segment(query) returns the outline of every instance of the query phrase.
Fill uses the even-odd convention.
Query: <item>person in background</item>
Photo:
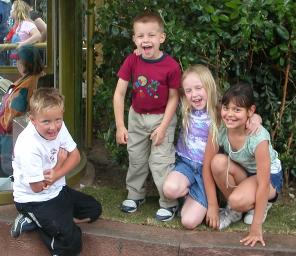
[[[0,0],[0,44],[2,44],[4,43],[4,39],[8,33],[9,31],[9,27],[8,22],[10,14],[11,5],[10,0]],[[4,65],[8,65],[9,63],[7,53],[8,52],[4,49],[0,48],[0,66]]]
[[[6,177],[12,175],[11,159],[13,146],[12,129],[13,119],[18,116],[24,115],[28,111],[29,100],[34,91],[37,87],[38,81],[43,72],[43,64],[38,49],[31,45],[21,46],[17,51],[17,68],[21,77],[13,83],[8,89],[6,93],[3,95],[0,107],[0,145],[1,161],[0,176],[4,176]]]
[[[24,45],[33,44],[41,40],[41,35],[39,31],[34,23],[30,18],[29,14],[30,8],[28,4],[21,0],[15,0],[12,5],[11,12],[11,16],[14,20],[14,24],[12,28],[13,32],[10,43],[16,43],[18,48]],[[17,65],[16,64],[17,53],[16,50],[12,50],[10,54],[11,64],[13,66]]]
[[[38,41],[42,42],[45,42],[47,39],[47,25],[40,14],[36,11],[35,11],[33,7],[34,5],[34,0],[22,0],[24,3],[28,5],[29,9],[29,16],[30,18],[34,23],[39,31],[41,35],[41,39]],[[12,0],[12,3],[16,2],[14,1],[16,0]]]

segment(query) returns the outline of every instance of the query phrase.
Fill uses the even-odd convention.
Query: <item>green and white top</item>
[[[278,153],[273,148],[271,144],[269,132],[265,128],[261,126],[260,130],[258,134],[254,134],[246,137],[246,141],[242,148],[237,151],[233,151],[230,144],[228,138],[227,129],[223,124],[219,130],[218,141],[219,147],[223,147],[224,151],[229,157],[233,161],[241,165],[248,173],[253,174],[257,173],[255,154],[255,151],[258,144],[265,140],[267,140],[269,144],[269,151],[271,163],[271,173],[275,174],[281,172],[281,163],[278,157]]]

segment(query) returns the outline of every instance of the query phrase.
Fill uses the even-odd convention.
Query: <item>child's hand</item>
[[[117,128],[116,133],[116,142],[119,144],[127,144],[128,136],[128,132],[126,128],[124,127],[120,128]]]
[[[141,50],[137,48],[136,48],[133,53],[137,55],[138,56],[142,54]]]
[[[219,215],[219,208],[211,206],[209,206],[207,211],[206,218],[206,224],[210,227],[216,229],[220,228],[219,227],[220,222]]]
[[[51,185],[47,184],[44,180],[43,185],[44,183],[43,188],[43,190],[47,190],[50,186]]]
[[[57,155],[57,162],[55,168],[57,168],[61,167],[67,158],[68,156],[68,151],[63,148],[60,147]]]
[[[259,133],[259,132],[261,128],[261,126],[262,120],[260,116],[256,114],[253,114],[248,120],[246,124],[246,128],[249,135],[251,135]]]
[[[53,184],[57,179],[55,171],[52,169],[48,169],[43,172],[44,174],[44,181],[48,186]]]
[[[262,225],[258,226],[254,226],[257,224],[252,224],[248,236],[239,241],[245,245],[251,245],[249,246],[254,247],[257,242],[259,242],[263,245],[261,246],[265,246],[265,243],[263,239],[262,230]]]
[[[166,131],[160,126],[156,128],[152,133],[150,137],[150,138],[153,142],[153,145],[156,146],[157,146],[163,143],[165,136]]]

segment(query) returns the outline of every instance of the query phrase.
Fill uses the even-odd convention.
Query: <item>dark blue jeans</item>
[[[8,176],[12,175],[13,171],[12,166],[12,161],[13,141],[13,136],[10,134],[2,134],[4,135],[0,135],[0,156],[1,160],[0,165],[0,176],[8,177]]]

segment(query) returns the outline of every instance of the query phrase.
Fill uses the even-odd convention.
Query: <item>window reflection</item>
[[[11,181],[9,177],[12,173],[11,166],[11,153],[9,152],[19,133],[21,132],[28,122],[26,112],[27,109],[26,104],[32,91],[37,86],[40,76],[42,70],[34,72],[28,76],[24,76],[17,67],[17,61],[22,57],[18,55],[16,50],[20,50],[23,45],[27,45],[34,44],[41,58],[43,63],[47,64],[47,20],[48,0],[0,0],[0,70],[3,68],[0,72],[0,112],[2,112],[4,105],[10,106],[12,104],[6,104],[10,99],[15,98],[19,100],[14,102],[13,113],[18,113],[11,120],[7,128],[1,121],[0,126],[10,131],[6,133],[0,129],[0,191],[11,190]],[[18,91],[20,97],[11,97],[18,90],[14,89],[20,87],[25,88]],[[14,72],[7,72],[11,67]],[[28,61],[27,57],[32,55],[28,53],[25,58]],[[22,85],[27,83],[28,87]],[[26,93],[27,97],[23,98]],[[8,152],[4,152],[7,148]],[[27,90],[28,94],[24,91]]]
[[[44,63],[46,63],[47,20],[47,0],[0,0],[0,66],[6,66],[15,67],[17,58],[16,49],[22,46],[22,45],[33,44],[39,49]]]

